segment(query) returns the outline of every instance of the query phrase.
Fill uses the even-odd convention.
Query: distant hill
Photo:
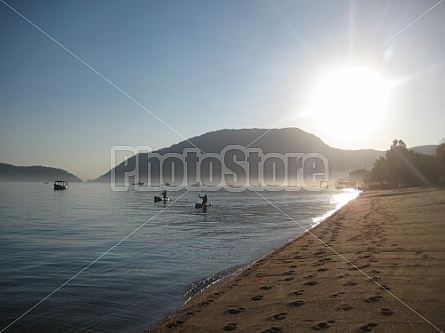
[[[327,159],[329,166],[330,178],[346,177],[352,170],[365,168],[370,169],[376,160],[386,152],[369,149],[359,150],[343,150],[330,147],[319,138],[314,135],[297,128],[273,129],[254,129],[236,130],[226,129],[208,133],[182,141],[167,148],[161,149],[155,152],[161,155],[172,153],[182,154],[185,149],[196,146],[205,153],[219,153],[226,147],[230,145],[239,145],[244,147],[257,148],[261,149],[264,154],[273,153],[283,154],[290,153],[320,153]],[[123,181],[125,172],[130,172],[135,169],[136,157],[133,156],[113,169],[117,182]],[[149,159],[151,155],[145,154],[138,155],[139,179],[143,181],[147,181]],[[99,182],[110,182],[111,170],[94,181]],[[160,173],[159,166],[151,164],[150,173],[155,175]],[[265,168],[263,175],[272,176],[272,165]],[[162,169],[164,175],[171,174],[171,169]],[[204,173],[203,178],[210,176]],[[311,169],[308,164],[305,169]],[[279,173],[280,169],[273,169]]]
[[[427,155],[436,155],[436,151],[437,145],[424,145],[422,146],[418,146],[410,148],[408,149],[410,150]]]
[[[71,182],[82,182],[82,180],[76,176],[64,170],[50,167],[40,166],[16,166],[9,164],[4,163],[0,163],[0,181],[48,181],[63,180]]]

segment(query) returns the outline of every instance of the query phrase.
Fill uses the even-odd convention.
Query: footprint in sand
[[[311,279],[316,277],[318,275],[314,274],[311,274],[304,277],[306,279]]]
[[[237,323],[231,323],[227,324],[226,326],[224,326],[223,330],[226,331],[232,331],[236,330],[237,326]]]
[[[262,290],[269,290],[273,288],[273,286],[269,286],[265,285],[267,286],[263,286],[258,289]]]
[[[369,298],[365,300],[365,302],[370,303],[375,303],[379,301],[384,297],[382,296],[372,296],[374,297],[369,297]]]
[[[361,327],[360,326],[360,330],[364,332],[369,332],[373,330],[374,328],[378,326],[378,324],[376,323],[369,323],[365,325]]]
[[[304,292],[305,291],[301,289],[290,293],[289,294],[289,295],[294,296],[299,296],[303,295]]]
[[[174,328],[182,326],[184,322],[179,320],[176,321],[168,324],[167,323],[167,328]]]
[[[335,322],[334,320],[328,320],[330,321],[322,322],[321,322],[317,324],[312,326],[312,329],[317,330],[327,329],[331,327]]]
[[[388,291],[392,289],[388,286],[386,285],[384,285],[382,284],[380,287],[380,289]]]
[[[214,302],[213,301],[212,299],[209,299],[200,303],[201,306],[205,306],[210,304]]]
[[[387,308],[381,308],[381,314],[389,316],[389,315],[393,315],[394,313],[393,311]]]
[[[338,293],[334,293],[330,295],[335,298],[336,297],[340,295],[342,295],[346,293],[344,292],[336,292]]]
[[[259,301],[263,299],[263,296],[262,295],[258,295],[253,297],[250,299],[253,301]]]
[[[366,259],[367,258],[372,258],[373,256],[369,254],[365,254],[367,255],[360,256],[357,258],[362,258]]]
[[[354,286],[358,284],[357,282],[353,281],[348,281],[344,283],[343,286]]]
[[[301,306],[305,304],[304,301],[296,301],[289,303],[289,304],[295,307],[297,307]]]
[[[314,286],[318,284],[318,282],[312,280],[310,281],[309,281],[303,284],[309,286]]]
[[[232,308],[226,311],[227,313],[232,314],[238,314],[246,310],[244,309],[246,308],[240,307],[236,308]]]
[[[327,268],[321,268],[316,271],[320,272],[324,272],[330,270]]]
[[[293,277],[287,277],[287,278],[280,280],[277,281],[287,281],[285,282],[291,281],[295,278]]]
[[[288,313],[279,313],[277,314],[276,314],[272,316],[267,318],[266,320],[271,321],[277,321],[284,320],[286,318],[287,314]]]
[[[340,305],[338,308],[337,306],[337,310],[342,311],[348,311],[353,309],[353,307],[348,304],[344,304]]]
[[[322,262],[328,262],[333,260],[330,258],[324,258],[317,261]]]
[[[260,333],[281,333],[284,331],[281,328],[277,327],[272,327],[270,328],[265,330]]]

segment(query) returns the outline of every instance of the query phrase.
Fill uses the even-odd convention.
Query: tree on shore
[[[445,162],[445,143],[440,149],[441,156],[439,159],[436,149],[436,156],[427,155],[408,150],[404,141],[395,139],[385,155],[376,161],[372,170],[372,181],[388,181],[393,187],[406,186],[427,186],[439,183],[440,173],[440,165],[439,160]]]
[[[371,179],[372,174],[371,171],[363,169],[356,169],[358,170],[354,170],[348,174],[348,179],[356,181],[357,184],[368,183]]]

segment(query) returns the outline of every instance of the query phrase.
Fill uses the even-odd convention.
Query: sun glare
[[[321,137],[329,144],[335,146],[344,146],[353,140],[357,142],[364,141],[377,133],[386,115],[390,86],[388,81],[376,71],[370,68],[349,66],[337,69],[329,74],[320,81],[312,97],[309,109],[310,116],[319,130]]]

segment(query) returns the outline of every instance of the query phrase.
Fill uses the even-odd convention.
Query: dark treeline
[[[381,157],[375,162],[372,170],[371,181],[378,181],[386,183],[390,187],[394,188],[398,187],[417,186],[429,186],[443,184],[445,183],[445,141],[443,141],[437,146],[435,155],[428,155],[408,150],[403,140],[394,140],[390,148],[385,155]]]

